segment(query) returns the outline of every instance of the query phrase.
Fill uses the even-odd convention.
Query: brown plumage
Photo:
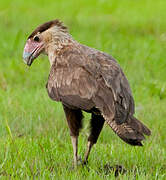
[[[81,44],[74,40],[68,32],[66,27],[58,20],[54,20],[46,23],[36,28],[28,38],[24,51],[24,59],[27,64],[31,65],[33,61],[40,53],[44,53],[48,55],[50,61],[51,67],[47,85],[48,94],[52,100],[62,102],[71,134],[74,153],[74,162],[77,163],[77,140],[81,126],[82,118],[82,110],[92,114],[91,125],[91,132],[88,141],[88,146],[84,161],[87,161],[91,147],[96,143],[105,121],[121,139],[128,143],[128,144],[142,146],[141,141],[145,138],[144,135],[150,135],[150,130],[138,120],[134,116],[135,107],[134,106],[134,102],[129,84],[122,70],[115,60],[109,55],[100,51]]]

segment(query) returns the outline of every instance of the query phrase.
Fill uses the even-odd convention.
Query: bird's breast
[[[96,82],[83,68],[79,67],[59,67],[57,68],[52,70],[50,73],[48,81],[47,90],[49,95],[51,99],[58,101],[63,101],[65,105],[65,103],[70,104],[73,106],[78,106],[82,109],[88,107],[88,109],[93,107],[92,106],[91,99],[97,90],[97,84]]]

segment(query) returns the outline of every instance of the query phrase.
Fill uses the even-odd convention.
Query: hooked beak
[[[24,48],[23,57],[24,62],[29,66],[32,64],[33,60],[37,58],[40,54],[43,49],[43,44],[44,43],[40,42],[41,43],[37,42],[32,41],[34,40],[28,39]]]

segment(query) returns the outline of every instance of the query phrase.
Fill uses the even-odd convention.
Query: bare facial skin
[[[25,45],[23,55],[24,62],[29,66],[33,63],[34,59],[35,59],[42,53],[48,55],[50,58],[55,51],[58,51],[63,48],[66,44],[68,45],[70,40],[71,42],[72,40],[72,39],[70,35],[68,34],[67,29],[59,20],[52,20],[54,21],[50,21],[36,28],[31,34],[28,38]],[[52,59],[49,61],[52,62]]]
[[[44,42],[40,40],[41,39],[37,36],[34,36],[36,37],[27,40],[24,50],[23,55],[24,62],[29,66],[32,64],[33,60],[37,58],[43,50],[44,48]]]

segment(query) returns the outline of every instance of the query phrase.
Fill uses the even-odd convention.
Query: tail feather
[[[144,134],[149,136],[151,133],[151,131],[142,123],[134,117],[133,116],[129,116],[128,120],[125,122],[121,124],[117,124],[115,120],[111,120],[107,118],[104,117],[107,123],[120,138],[127,143],[131,145],[138,146],[142,146],[142,145],[141,141],[145,139],[145,138]]]
[[[133,117],[129,118],[129,123],[133,129],[137,130],[137,131],[146,135],[149,136],[151,135],[151,131],[140,121],[136,119],[136,118],[132,116]]]

